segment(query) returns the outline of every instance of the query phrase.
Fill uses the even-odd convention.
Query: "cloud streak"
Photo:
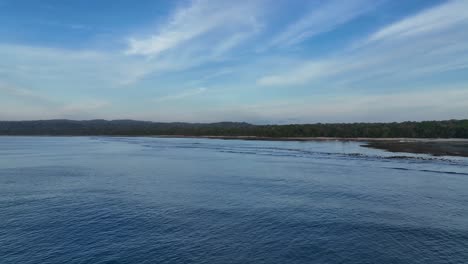
[[[337,55],[317,60],[307,60],[297,64],[293,69],[289,68],[282,72],[263,76],[257,79],[257,84],[264,86],[288,86],[312,84],[327,81],[327,86],[346,85],[362,81],[361,85],[375,85],[377,81],[381,81],[390,78],[394,81],[412,79],[448,71],[465,69],[468,63],[468,46],[464,44],[468,42],[468,36],[465,31],[468,26],[467,16],[463,8],[468,2],[464,1],[453,1],[416,14],[381,29],[365,38],[357,45]],[[448,18],[440,25],[435,22],[439,18]],[[420,22],[428,20],[428,27],[421,27]],[[438,26],[431,27],[431,23],[437,24]]]
[[[425,90],[424,93],[414,91],[398,93],[376,94],[359,94],[336,97],[332,96],[323,98],[311,102],[309,99],[286,100],[248,105],[242,108],[244,113],[261,120],[269,121],[274,123],[277,120],[288,120],[293,119],[300,123],[315,122],[348,122],[351,120],[354,122],[386,122],[416,120],[428,120],[428,113],[431,113],[430,118],[435,119],[448,119],[455,118],[462,119],[467,117],[463,112],[468,104],[468,86],[461,86],[459,87],[443,87],[446,89],[437,89]]]
[[[285,31],[284,31],[274,38],[271,43],[272,46],[289,46],[297,44],[307,39],[332,30],[370,11],[376,7],[380,1],[358,0],[341,1],[339,0],[331,0],[329,1],[324,1],[319,7],[315,7],[299,20],[288,26]]]
[[[414,37],[422,35],[439,33],[445,30],[458,26],[465,26],[468,22],[468,1],[464,0],[452,0],[443,5],[437,6],[393,24],[378,31],[370,36],[367,42],[391,40]]]
[[[168,22],[160,27],[156,33],[149,36],[138,38],[130,38],[127,54],[155,57],[162,53],[181,46],[203,35],[210,34],[218,34],[225,39],[218,48],[218,52],[230,49],[247,38],[250,33],[244,33],[249,31],[255,32],[258,27],[256,17],[258,10],[255,1],[241,1],[234,4],[230,1],[217,1],[198,0],[192,1],[189,6],[178,9],[170,18]],[[226,38],[227,34],[223,34],[219,31],[227,31],[231,36]]]
[[[169,101],[173,101],[182,99],[199,95],[206,92],[209,89],[202,87],[199,88],[186,90],[185,90],[179,93],[175,94],[168,95],[156,98],[152,101],[160,103]]]
[[[5,101],[0,100],[0,117],[6,119],[20,119],[43,118],[91,118],[96,115],[96,111],[100,111],[111,106],[110,102],[103,100],[99,100],[94,98],[77,101],[65,102],[51,96],[44,95],[33,90],[15,86],[7,83],[0,82],[0,94]],[[11,109],[11,105],[23,106],[20,108]]]

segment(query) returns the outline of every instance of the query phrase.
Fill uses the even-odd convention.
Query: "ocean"
[[[314,142],[251,141],[185,138],[100,137],[0,137],[0,263],[42,263],[335,263],[359,264],[368,263],[390,264],[407,263],[468,263],[468,157],[437,157],[404,153],[393,153],[361,147],[359,142],[326,141]]]

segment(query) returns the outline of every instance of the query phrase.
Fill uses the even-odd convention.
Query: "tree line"
[[[63,120],[42,120],[38,121],[0,121],[0,135],[107,135],[116,136],[121,135],[129,136],[172,135],[199,136],[236,136],[279,137],[340,137],[344,138],[361,137],[380,138],[389,137],[426,138],[468,138],[468,120],[424,121],[420,122],[368,123],[299,124],[279,125],[256,125],[240,122],[198,123],[165,123],[129,120],[93,120],[85,121]]]

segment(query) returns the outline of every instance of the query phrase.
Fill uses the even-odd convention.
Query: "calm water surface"
[[[397,154],[363,148],[357,142],[282,142],[188,139],[85,137],[0,137],[0,263],[382,263],[468,263],[468,158],[433,158],[423,155]]]

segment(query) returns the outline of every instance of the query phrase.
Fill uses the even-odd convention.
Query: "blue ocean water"
[[[393,153],[363,148],[356,142],[282,142],[193,139],[100,137],[0,137],[0,263],[351,263],[392,263],[468,263],[468,159],[449,157],[433,158],[429,156]]]

